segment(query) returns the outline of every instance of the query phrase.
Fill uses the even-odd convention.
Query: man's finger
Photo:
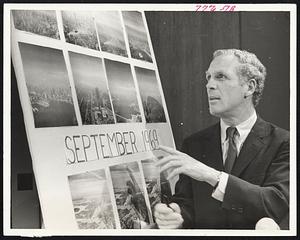
[[[161,220],[168,221],[176,221],[180,219],[181,217],[181,215],[180,214],[175,212],[170,208],[171,212],[172,213],[166,214],[159,214],[157,218]]]
[[[162,226],[158,225],[159,229],[178,229],[180,225],[178,224],[174,225],[165,225],[167,226],[161,225]]]
[[[183,173],[183,167],[180,167],[172,169],[170,173],[168,174],[167,179],[168,180],[172,179],[173,178],[178,175]]]
[[[181,219],[177,218],[179,219],[167,221],[166,220],[156,219],[156,223],[160,226],[176,225],[179,225],[181,223]]]
[[[168,205],[161,203],[159,203],[155,205],[154,210],[154,214],[157,214],[158,217],[158,214],[169,214],[173,212],[173,210],[167,206]]]
[[[165,146],[160,145],[159,148],[159,150],[161,150],[170,154],[183,154],[183,153],[175,149]]]
[[[180,214],[181,212],[181,210],[178,204],[177,203],[173,203],[173,202],[169,204],[169,207],[173,209],[175,212]]]
[[[168,156],[167,156],[155,162],[156,167],[157,166],[160,166],[164,164],[165,164],[170,161],[177,160],[179,159],[179,157],[175,155],[170,155]]]
[[[172,168],[176,168],[177,166],[177,168],[181,166],[182,166],[182,165],[181,161],[175,160],[176,161],[171,161],[167,163],[160,168],[160,172],[162,172],[168,170]]]

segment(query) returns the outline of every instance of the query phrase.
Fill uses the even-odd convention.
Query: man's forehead
[[[221,55],[214,58],[210,64],[209,69],[206,71],[224,71],[232,69],[236,69],[237,66],[241,64],[240,63],[237,57],[232,54],[228,54],[224,55]]]

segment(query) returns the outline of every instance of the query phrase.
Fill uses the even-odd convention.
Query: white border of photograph
[[[296,197],[296,161],[290,161],[290,177],[291,181],[290,192],[290,230],[272,231],[244,230],[208,230],[204,229],[198,230],[111,230],[92,231],[72,230],[63,229],[59,230],[35,229],[11,229],[10,224],[10,219],[11,215],[10,208],[10,196],[11,192],[10,181],[11,176],[10,171],[11,165],[10,161],[11,139],[10,131],[11,127],[11,118],[10,114],[3,114],[4,133],[3,144],[4,153],[3,172],[3,181],[4,203],[3,209],[4,219],[4,223],[3,227],[5,235],[40,236],[64,235],[159,235],[212,236],[292,236],[297,234],[296,223],[297,204]],[[84,9],[93,11],[98,10],[116,10],[165,11],[196,11],[196,4],[147,4],[143,5],[137,4],[109,4],[104,5],[98,4],[19,4],[4,4],[4,10],[3,14],[4,24],[4,44],[3,93],[3,101],[4,113],[10,113],[11,107],[10,97],[11,93],[11,87],[10,83],[11,75],[11,45],[15,46],[18,39],[22,39],[22,42],[36,44],[40,46],[51,47],[65,51],[67,50],[86,54],[123,62],[126,62],[123,57],[94,50],[86,49],[84,52],[80,46],[64,46],[67,44],[60,40],[46,38],[42,36],[37,36],[19,31],[12,31],[11,26],[11,15],[10,10],[15,9],[66,10]],[[296,58],[297,54],[296,49],[296,4],[236,4],[236,11],[290,11],[290,127],[290,159],[296,159],[296,102],[297,96],[296,91]],[[153,64],[147,64],[141,61],[128,61],[127,63],[149,69],[156,70],[157,78],[161,89],[161,85],[154,53],[147,26],[146,26],[153,62]],[[21,99],[24,114],[33,115],[27,111],[31,110],[29,100]],[[13,64],[19,67],[22,65],[19,52],[13,47],[12,54],[19,56]],[[16,72],[16,77],[24,80],[24,74],[23,70]],[[25,80],[22,85],[17,84],[20,92],[26,90]],[[60,28],[60,36],[63,41],[63,35]],[[163,96],[162,94],[164,107],[167,107]],[[168,113],[166,122],[170,123]],[[15,41],[11,42],[11,37],[10,32]],[[225,4],[214,4],[219,7]],[[33,116],[30,122],[34,123]],[[144,13],[142,18],[146,21]],[[58,23],[59,27],[61,23],[59,19]],[[28,128],[28,122],[25,127]]]

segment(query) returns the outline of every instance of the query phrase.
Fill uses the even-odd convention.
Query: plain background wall
[[[11,201],[11,228],[40,228],[40,208],[38,196],[33,174],[32,164],[25,128],[22,110],[18,93],[16,78],[14,71],[12,71],[11,92],[12,90],[11,101]]]
[[[212,13],[206,12],[146,12],[146,17],[158,67],[171,122],[173,132],[177,148],[181,147],[182,142],[185,137],[214,123],[218,120],[209,114],[205,83],[206,85],[205,74],[211,60],[213,51],[222,48],[240,48],[254,52],[266,67],[268,72],[263,98],[257,108],[258,114],[266,120],[289,130],[289,14],[282,12],[236,12],[224,13],[216,12]],[[12,103],[11,107],[12,125],[11,183],[12,189],[12,228],[38,228],[40,223],[39,204],[36,188],[33,181],[32,189],[24,190],[18,190],[18,176],[25,174],[32,174],[32,168],[21,108],[15,78],[12,73]]]
[[[283,12],[231,12],[227,13],[217,12],[146,12],[146,16],[162,84],[177,148],[180,149],[183,139],[193,133],[215,123],[219,120],[209,114],[207,97],[205,85],[205,73],[211,61],[213,52],[218,49],[229,48],[239,48],[255,53],[267,69],[267,77],[263,97],[257,108],[258,114],[263,118],[285,129],[289,129],[289,25],[289,13]]]

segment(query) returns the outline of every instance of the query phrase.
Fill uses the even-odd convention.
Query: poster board
[[[143,228],[154,224],[152,211],[155,204],[160,201],[161,182],[166,180],[153,163],[164,154],[158,150],[159,145],[175,147],[166,106],[145,17],[143,11],[124,11],[118,10],[110,11],[76,9],[46,9],[41,8],[16,9],[11,11],[11,44],[13,65],[15,69],[20,97],[41,207],[44,225],[47,230],[96,229],[124,229]]]

